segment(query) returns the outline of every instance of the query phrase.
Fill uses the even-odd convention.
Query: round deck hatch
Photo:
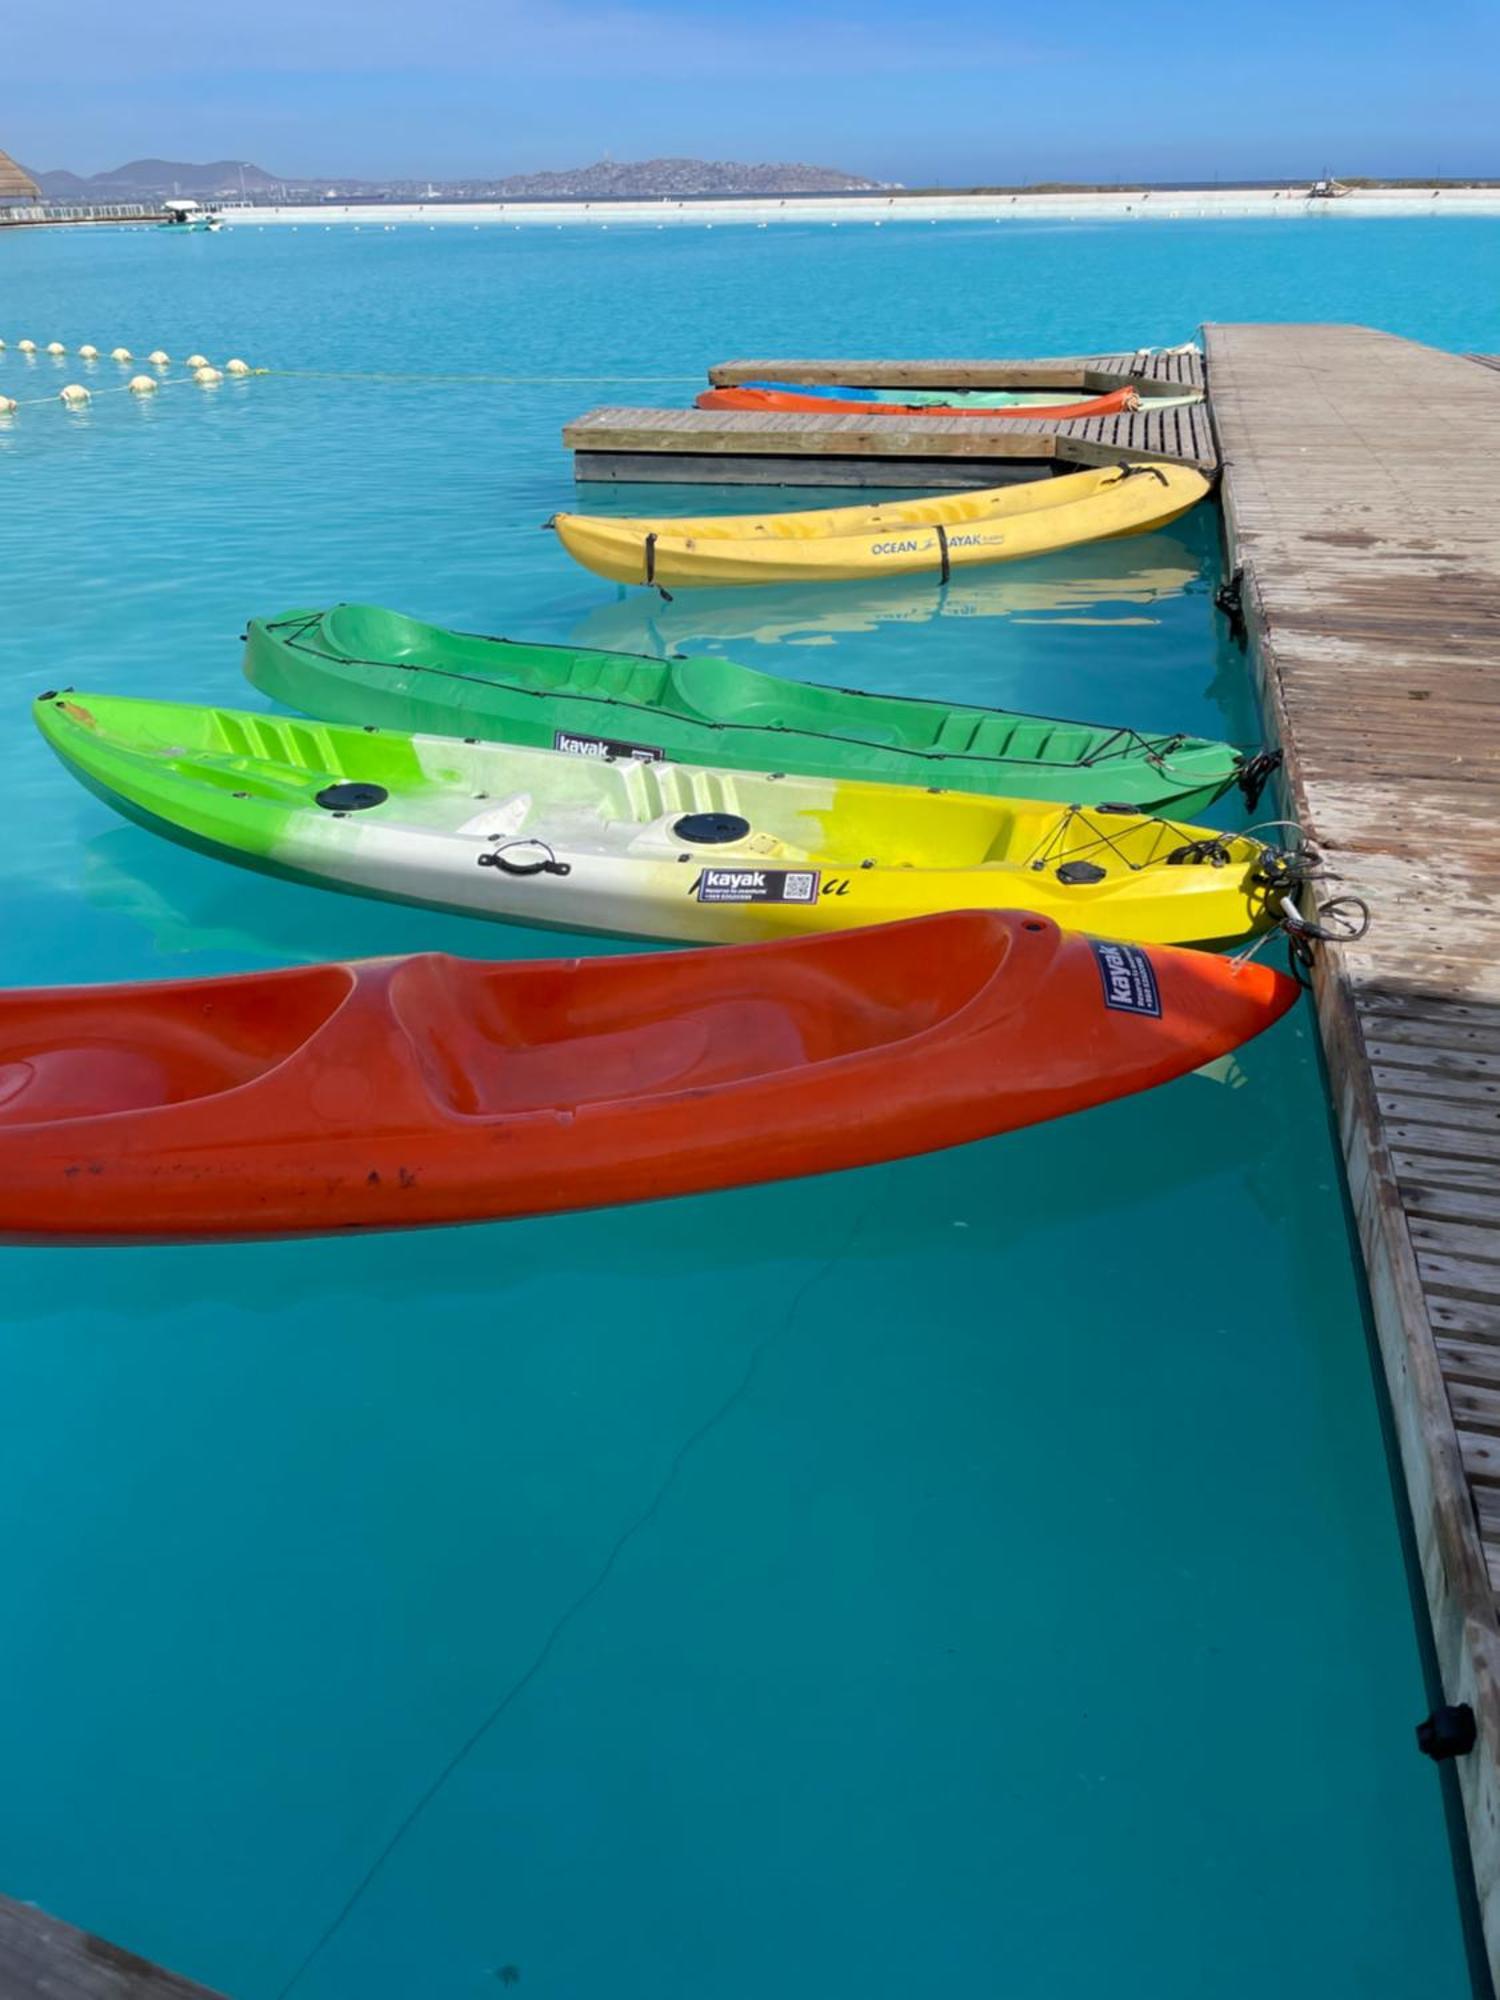
[[[741,840],[751,831],[750,823],[739,815],[716,812],[683,815],[675,822],[672,830],[675,836],[694,844],[725,844]]]
[[[365,810],[385,802],[389,795],[385,788],[373,783],[357,782],[340,782],[326,787],[316,794],[316,803],[325,809],[335,812],[348,812]]]

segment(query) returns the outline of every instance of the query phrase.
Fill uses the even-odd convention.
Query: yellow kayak
[[[1176,520],[1210,491],[1210,481],[1191,468],[1153,462],[1101,468],[979,491],[909,501],[762,516],[608,517],[561,513],[550,521],[570,554],[585,567],[614,581],[675,588],[703,585],[856,580],[915,572],[945,580],[957,569],[1020,559],[1094,541],[1150,532]]]

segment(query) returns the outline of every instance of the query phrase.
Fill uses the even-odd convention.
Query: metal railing
[[[160,205],[145,202],[94,204],[36,202],[0,203],[0,226],[11,224],[36,224],[78,221],[136,221],[158,218],[163,212]]]

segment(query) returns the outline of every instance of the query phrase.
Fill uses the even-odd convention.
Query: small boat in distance
[[[182,232],[216,232],[222,228],[222,219],[216,210],[204,207],[195,199],[174,197],[163,200],[166,220],[157,227]]]

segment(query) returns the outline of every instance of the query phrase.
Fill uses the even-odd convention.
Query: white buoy
[[[132,377],[127,386],[130,392],[136,395],[146,395],[155,393],[159,387],[157,378],[143,374],[139,374]]]
[[[252,372],[249,364],[239,357],[233,357],[226,362],[224,372],[232,376],[246,376]]]
[[[99,350],[91,344],[83,344],[78,351],[79,357],[88,360],[96,360],[99,356]]]
[[[7,343],[2,339],[0,339],[0,351],[5,351]]]
[[[50,355],[56,356],[65,355],[67,351],[62,342],[54,341],[47,344],[46,352]]]
[[[14,413],[19,407],[15,399],[0,396],[0,415],[8,416]]]
[[[116,347],[111,353],[111,359],[119,363],[127,363],[134,359],[129,348],[121,347]]]
[[[195,371],[210,365],[208,357],[198,353],[188,355],[184,364],[189,369]]]
[[[160,367],[169,365],[170,357],[165,351],[158,349],[152,351],[147,358],[150,364]]]
[[[24,353],[32,354],[36,352],[36,343],[29,339],[23,339],[18,342],[18,350]]]
[[[70,406],[80,406],[90,401],[90,391],[81,384],[67,384],[59,392],[59,400]]]
[[[211,386],[219,383],[222,379],[221,371],[210,365],[205,364],[195,369],[193,373],[193,380],[203,386]]]

